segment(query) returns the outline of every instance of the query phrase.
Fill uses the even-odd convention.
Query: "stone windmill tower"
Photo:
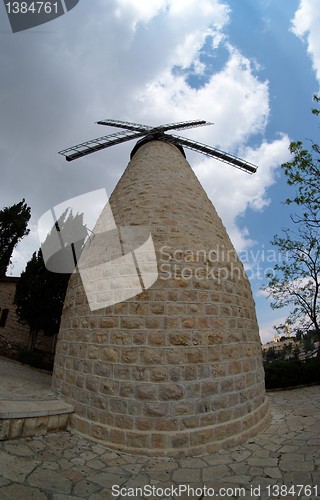
[[[93,231],[96,235],[83,253],[77,271],[71,276],[65,302],[55,359],[53,386],[76,408],[70,425],[79,432],[103,441],[111,448],[141,454],[175,456],[205,453],[242,442],[265,427],[269,421],[269,409],[266,401],[260,341],[254,303],[249,282],[220,218],[185,158],[182,145],[215,157],[254,173],[254,166],[233,156],[177,136],[163,133],[170,128],[180,129],[206,122],[191,122],[155,128],[106,120],[100,123],[122,127],[127,130],[61,152],[70,160],[132,138],[144,137],[133,149],[130,161]],[[136,281],[131,279],[134,273],[138,276]]]

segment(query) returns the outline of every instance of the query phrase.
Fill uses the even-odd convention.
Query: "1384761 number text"
[[[25,2],[21,2],[13,1],[14,2],[9,2],[5,3],[8,14],[38,14],[42,13],[49,14],[58,14],[58,2],[54,2],[46,1],[45,2],[37,1],[29,3]]]
[[[274,485],[269,485],[266,487],[268,495],[272,497],[274,496],[281,497],[286,497],[289,495],[300,497],[301,496],[305,496],[309,497],[313,495],[318,496],[318,486],[304,485],[298,485],[300,484],[295,485],[287,486],[283,484],[281,485],[276,484]]]

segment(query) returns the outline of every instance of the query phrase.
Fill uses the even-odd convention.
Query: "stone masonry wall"
[[[0,355],[16,359],[19,349],[27,347],[29,334],[29,327],[18,322],[16,314],[16,307],[13,303],[15,293],[16,285],[19,279],[18,277],[5,277],[0,279]],[[52,343],[52,339],[45,337],[40,331],[35,347],[44,351],[51,352]]]
[[[143,454],[176,456],[205,453],[241,442],[265,427],[269,421],[269,409],[265,398],[264,377],[259,334],[250,284],[219,217],[192,170],[180,152],[172,145],[157,140],[142,146],[133,157],[110,199],[110,204],[118,226],[146,225],[152,234],[157,256],[159,277],[152,287],[133,298],[103,309],[90,311],[79,274],[73,274],[69,283],[57,346],[53,385],[76,409],[71,421],[76,430],[108,443],[110,447]],[[95,252],[94,239],[90,252]],[[101,246],[96,246],[97,252],[101,252]],[[100,262],[101,255],[95,255]]]

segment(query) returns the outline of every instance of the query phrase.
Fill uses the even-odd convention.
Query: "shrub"
[[[34,367],[39,368],[44,368],[44,363],[43,356],[41,353],[37,352],[30,352],[26,350],[22,349],[21,349],[18,355],[17,360],[23,364],[27,364]]]
[[[265,365],[265,381],[267,389],[271,389],[293,387],[301,385],[320,384],[320,358],[314,358],[303,362],[298,360],[276,361]]]

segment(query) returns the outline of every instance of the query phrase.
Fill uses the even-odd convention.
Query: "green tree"
[[[301,330],[306,332],[311,328],[315,330],[318,336],[320,333],[320,302],[319,298],[320,290],[320,242],[318,232],[314,227],[306,225],[305,227],[300,226],[295,234],[288,230],[284,230],[283,237],[276,236],[272,242],[273,245],[277,246],[283,257],[282,262],[275,265],[273,273],[268,273],[269,283],[264,289],[273,300],[270,306],[274,309],[278,309],[289,306],[291,307],[291,311],[286,320],[290,324],[293,331]]]
[[[19,203],[5,208],[0,211],[0,277],[4,277],[11,262],[12,252],[20,240],[29,233],[29,229],[27,229],[28,222],[31,216],[30,209],[25,202],[25,198]]]
[[[294,229],[287,229],[283,230],[282,236],[275,235],[272,244],[277,247],[283,257],[282,262],[274,266],[274,272],[267,275],[269,281],[268,285],[263,288],[273,300],[271,307],[275,309],[290,306],[290,312],[287,319],[293,331],[302,330],[305,335],[310,329],[315,331],[316,337],[320,341],[320,302],[319,298],[320,290],[320,201],[319,197],[320,187],[320,146],[312,142],[311,149],[304,148],[302,142],[291,142],[290,150],[293,155],[293,160],[282,165],[289,185],[295,188],[294,196],[284,202],[295,206],[299,213],[290,216],[295,225]],[[318,116],[320,112],[318,109],[313,109],[313,113]],[[315,101],[320,103],[320,97],[314,96]],[[318,353],[320,356],[320,342]]]
[[[34,253],[31,259],[28,263],[17,284],[14,302],[17,306],[16,310],[18,319],[21,323],[29,325],[29,333],[28,350],[33,351],[39,331],[43,331],[47,335],[52,335],[57,334],[59,330],[62,311],[70,273],[54,272],[49,271],[46,266],[43,257],[42,251],[40,248],[39,251]],[[83,223],[83,216],[78,214],[73,216],[72,211],[66,210],[61,216],[50,231],[46,240],[44,243],[44,247],[51,250],[54,245],[50,244],[50,240],[54,242],[54,238],[57,238],[57,233],[61,233],[64,237],[65,246],[61,249],[62,253],[58,262],[61,265],[63,257],[68,257],[68,252],[64,253],[69,244],[69,255],[71,246],[71,236],[76,234],[78,255],[83,245],[86,233]],[[79,234],[82,234],[82,243],[80,240]],[[70,271],[70,264],[68,268]]]
[[[32,352],[35,346],[38,334],[41,331],[50,336],[59,332],[60,320],[67,286],[70,275],[53,273],[47,270],[44,264],[41,250],[34,253],[31,259],[27,264],[25,271],[23,271],[17,284],[14,302],[17,306],[16,311],[19,322],[29,325],[29,331],[28,350]]]
[[[304,336],[302,341],[304,350],[308,358],[315,348],[314,341],[314,337],[311,332],[307,332]]]
[[[320,226],[320,199],[319,195],[320,185],[320,146],[310,140],[307,148],[300,140],[296,142],[291,142],[289,149],[293,156],[291,161],[283,164],[282,167],[286,176],[288,184],[296,188],[295,195],[291,198],[286,198],[285,204],[294,204],[303,211],[296,217],[292,217],[295,222],[303,222],[318,227]],[[320,113],[320,109],[314,108],[312,111],[317,117]],[[314,99],[318,104],[320,101],[320,96],[315,95]]]

